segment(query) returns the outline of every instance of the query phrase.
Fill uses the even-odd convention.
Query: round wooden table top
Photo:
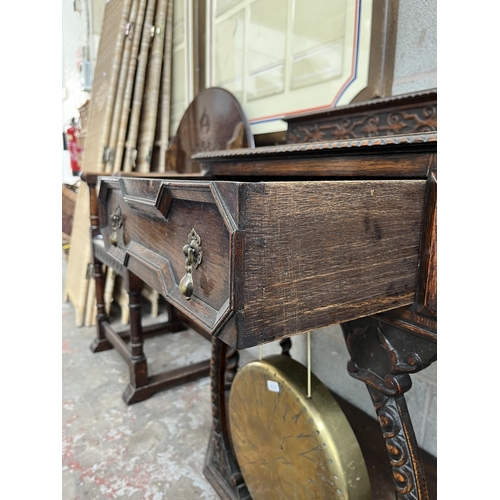
[[[166,156],[166,168],[180,173],[198,173],[200,169],[198,162],[191,159],[192,155],[202,152],[254,147],[254,139],[250,129],[250,125],[239,102],[231,93],[224,89],[215,87],[204,90],[197,95],[186,110],[179,125],[171,147]]]

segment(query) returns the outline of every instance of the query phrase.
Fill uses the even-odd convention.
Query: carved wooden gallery
[[[83,227],[77,258],[70,255],[67,280],[73,304],[94,303],[96,336],[91,348],[94,353],[114,348],[129,366],[130,380],[123,393],[124,405],[139,404],[154,394],[210,375],[213,423],[203,473],[222,499],[431,499],[436,497],[436,457],[418,442],[406,401],[414,374],[429,367],[437,358],[437,213],[437,90],[423,86],[412,92],[397,92],[398,21],[403,5],[394,0],[290,1],[235,0],[231,1],[111,0],[106,3],[90,101],[81,179],[74,222]],[[313,366],[330,363],[327,352],[310,367],[311,333],[337,324],[349,356],[345,371],[366,387],[378,421],[332,389],[329,379],[315,375]],[[212,342],[212,359],[150,375],[144,348],[149,333],[182,331],[189,327]],[[106,290],[114,276],[123,280],[129,324],[126,331],[115,330],[109,318]],[[144,289],[166,299],[168,322],[143,327],[141,299]],[[239,351],[277,341],[282,354],[261,355],[239,367]],[[307,363],[294,359],[292,345],[302,337]],[[88,262],[92,264],[93,285],[81,293]]]

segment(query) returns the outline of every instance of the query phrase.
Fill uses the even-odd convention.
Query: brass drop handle
[[[193,265],[195,269],[200,265],[202,260],[201,237],[196,232],[193,228],[188,238],[188,244],[184,245],[183,250],[186,261],[186,273],[181,280],[179,284],[179,290],[187,300],[190,300],[193,293],[194,284],[193,279]]]
[[[118,206],[115,212],[111,215],[112,231],[113,231],[110,236],[110,241],[112,245],[116,246],[118,241],[118,239],[117,230],[122,227],[122,215],[120,206]]]

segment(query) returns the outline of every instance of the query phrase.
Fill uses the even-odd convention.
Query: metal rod
[[[307,332],[307,398],[311,400],[311,347],[310,336],[310,332]]]

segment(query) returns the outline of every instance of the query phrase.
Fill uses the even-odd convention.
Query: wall
[[[62,0],[62,7],[62,127],[63,131],[65,126],[73,117],[78,120],[79,116],[78,108],[82,106],[90,97],[90,92],[83,91],[78,63],[80,47],[88,47],[88,56],[95,68],[95,59],[96,59],[105,0],[76,0]],[[74,8],[75,2],[78,6],[78,12]]]
[[[428,89],[437,88],[437,0],[399,0],[399,8],[394,72],[392,94],[396,95]]]

